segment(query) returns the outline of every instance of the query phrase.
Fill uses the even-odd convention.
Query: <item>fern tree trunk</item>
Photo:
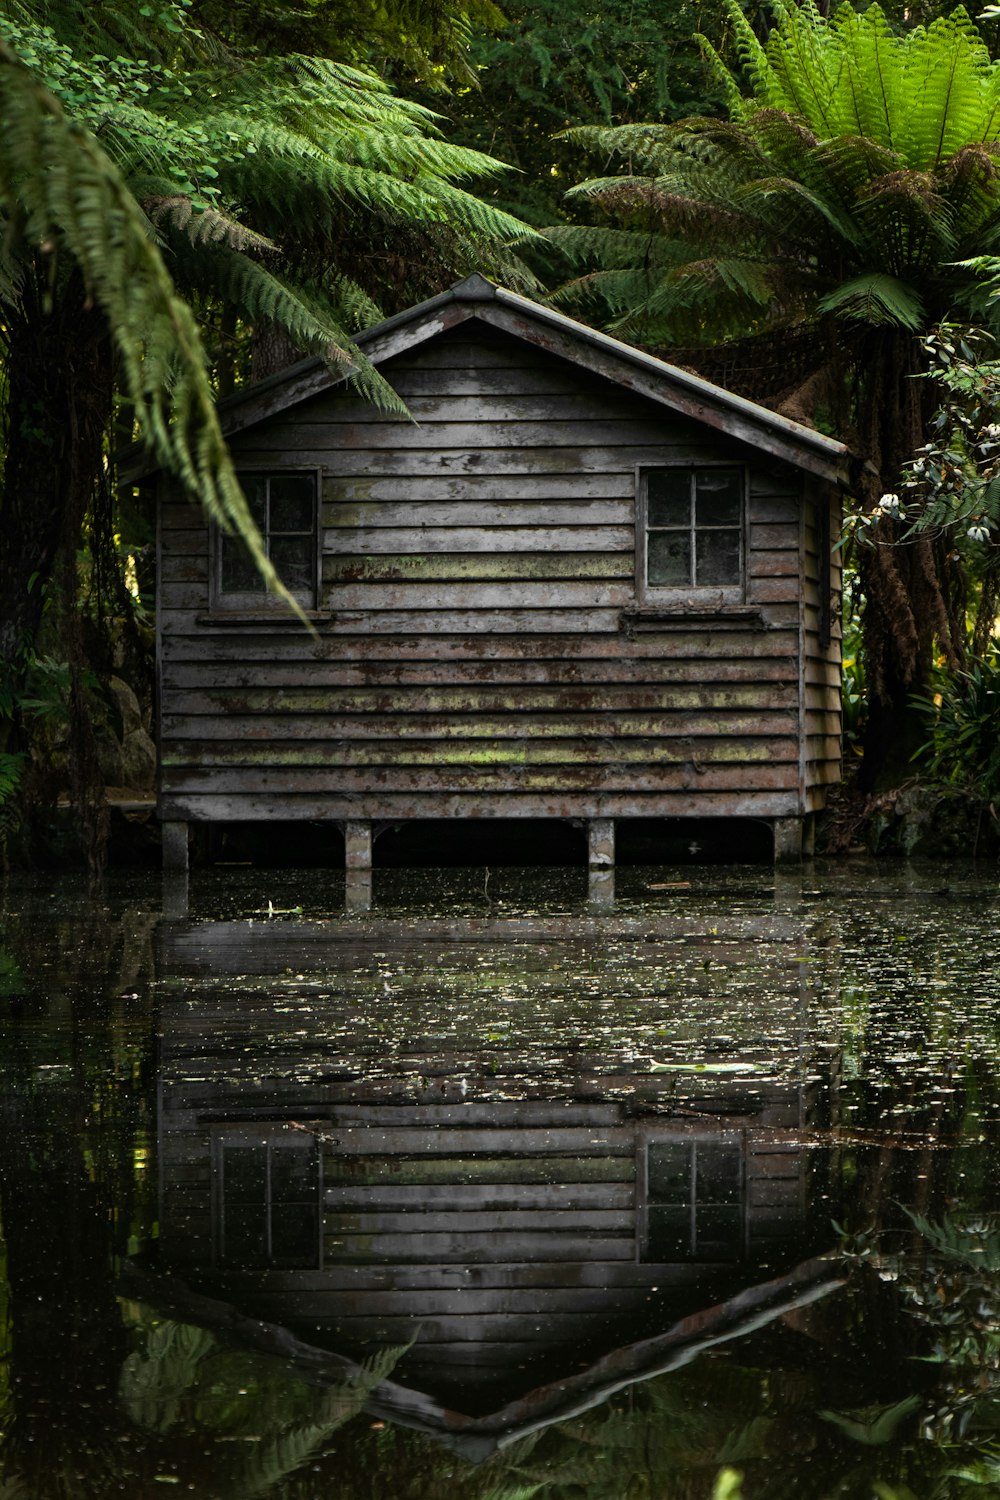
[[[863,600],[863,643],[869,699],[860,785],[867,790],[897,784],[913,773],[912,757],[926,737],[919,712],[912,699],[929,688],[936,642],[957,663],[963,651],[962,625],[955,617],[955,600],[960,597],[947,547],[935,543],[928,535],[904,542],[900,524],[887,515],[874,528],[874,546],[861,548],[858,562]],[[862,481],[861,503],[867,512],[875,508],[882,494],[897,489],[901,469],[923,443],[926,423],[935,403],[933,383],[919,378],[925,368],[918,340],[899,329],[868,330],[854,366],[861,374],[855,394],[856,446],[870,466]]]
[[[16,686],[17,665],[36,641],[46,593],[61,548],[76,549],[86,509],[104,461],[104,438],[112,413],[112,371],[111,348],[102,314],[88,300],[77,272],[52,277],[52,268],[37,261],[26,271],[17,305],[8,310],[3,331],[8,382],[6,420],[6,455],[0,501],[0,660],[14,665]]]

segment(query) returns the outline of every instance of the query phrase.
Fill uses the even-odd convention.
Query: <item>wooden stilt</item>
[[[803,819],[799,816],[779,818],[773,819],[774,849],[774,864],[801,862],[803,853]]]
[[[588,820],[588,864],[591,869],[613,867],[615,862],[615,825],[612,819],[597,818]]]
[[[189,826],[187,821],[163,821],[161,827],[162,866],[164,870],[175,871],[186,871],[189,866]]]

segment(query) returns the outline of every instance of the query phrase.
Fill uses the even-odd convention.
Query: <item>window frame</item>
[[[637,465],[635,483],[636,509],[635,554],[636,594],[640,604],[680,604],[686,602],[702,605],[709,601],[725,604],[743,604],[747,597],[749,547],[748,543],[749,475],[747,464],[719,459],[684,463],[648,463]],[[739,536],[740,554],[738,582],[725,584],[651,584],[648,578],[649,504],[648,483],[650,474],[668,471],[688,473],[690,484],[695,485],[699,473],[729,469],[739,474],[741,486]],[[695,558],[695,539],[699,531],[711,528],[698,528],[692,504],[688,534],[692,539],[692,558]]]
[[[308,1271],[322,1269],[324,1242],[324,1197],[322,1144],[312,1131],[293,1130],[280,1124],[257,1126],[245,1125],[212,1127],[210,1141],[212,1248],[212,1261],[214,1268],[234,1274],[269,1272]],[[274,1202],[271,1167],[274,1150],[315,1151],[316,1175],[315,1201],[316,1219],[315,1256],[305,1265],[297,1257],[294,1263],[288,1258],[274,1259],[272,1254]],[[265,1215],[265,1256],[262,1263],[252,1263],[227,1257],[225,1251],[226,1225],[225,1150],[233,1148],[264,1147],[267,1151],[267,1164],[263,1210]]]
[[[282,465],[274,468],[254,465],[238,467],[237,476],[242,486],[245,480],[262,478],[267,481],[267,517],[263,536],[266,552],[270,557],[270,484],[273,479],[306,477],[312,480],[312,552],[311,585],[306,589],[290,589],[291,596],[303,609],[312,610],[318,607],[322,577],[322,471],[315,466]],[[237,612],[255,612],[287,609],[286,602],[263,587],[252,590],[223,590],[224,549],[228,541],[238,545],[238,540],[217,524],[213,527],[211,581],[211,607],[220,611]],[[277,535],[304,535],[308,533],[282,533]]]
[[[747,1140],[745,1131],[738,1129],[723,1129],[716,1132],[699,1130],[679,1132],[650,1129],[640,1134],[637,1144],[637,1215],[636,1260],[644,1264],[737,1264],[748,1259],[750,1223],[747,1183]],[[697,1159],[698,1147],[728,1147],[738,1154],[739,1176],[736,1201],[733,1205],[738,1216],[739,1234],[734,1255],[723,1260],[699,1255],[697,1223],[699,1203],[697,1185]],[[664,1205],[657,1202],[650,1191],[649,1148],[663,1145],[686,1148],[690,1159],[687,1207],[689,1216],[688,1254],[664,1261],[651,1255],[651,1211]],[[702,1202],[702,1208],[730,1205],[713,1205]]]

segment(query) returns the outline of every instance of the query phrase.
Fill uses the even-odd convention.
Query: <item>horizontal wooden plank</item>
[[[569,410],[562,419],[512,420],[467,416],[424,423],[410,423],[374,413],[360,421],[345,412],[346,420],[340,420],[333,406],[317,421],[315,411],[286,412],[253,434],[258,444],[265,441],[273,454],[331,451],[339,456],[354,451],[384,451],[400,458],[414,451],[441,452],[456,450],[488,460],[496,452],[513,449],[524,454],[533,450],[578,449],[583,460],[590,448],[646,446],[656,450],[671,447],[670,420],[653,420],[632,416],[603,418],[596,406],[592,415],[573,416]],[[717,459],[718,449],[700,448]]]
[[[424,613],[447,612],[466,609],[480,611],[549,609],[587,610],[620,609],[635,602],[634,587],[629,583],[617,583],[560,581],[556,582],[479,584],[475,582],[456,582],[445,592],[431,584],[339,584],[329,590],[326,607],[342,611],[360,610],[364,612],[405,610]],[[173,582],[166,578],[159,587],[159,602],[162,609],[198,609],[207,607],[207,586]],[[769,585],[763,583],[757,587],[765,590]]]
[[[751,519],[748,529],[749,543],[751,550],[782,552],[790,552],[798,556],[799,545],[798,526],[795,521],[763,521]]]
[[[575,555],[593,552],[611,553],[634,550],[634,528],[630,525],[597,525],[572,522],[557,525],[550,508],[541,525],[518,527],[509,522],[493,526],[427,525],[414,518],[406,525],[378,524],[364,528],[346,525],[328,529],[324,536],[324,549],[338,558],[354,555],[384,554],[421,556],[431,553],[463,554],[494,553],[501,554],[563,552]]]
[[[377,1127],[373,1125],[360,1130],[344,1129],[336,1132],[337,1140],[329,1144],[340,1156],[433,1155],[514,1155],[526,1153],[608,1155],[629,1154],[634,1151],[634,1132],[627,1126],[578,1126],[518,1127],[491,1129],[475,1126],[464,1127],[438,1126],[432,1131],[407,1126]]]
[[[665,718],[653,733],[713,733],[720,727],[728,732],[769,733],[770,727],[785,728],[786,719],[769,720],[767,714],[796,707],[798,697],[797,684],[773,680],[764,685],[751,681],[724,683],[608,683],[404,685],[360,687],[272,688],[257,686],[176,690],[170,694],[170,714],[320,715],[337,723],[340,738],[353,737],[342,725],[351,721],[355,737],[366,738],[363,722],[353,726],[353,718],[420,715],[533,715],[533,726],[541,732],[574,733],[572,722],[562,723],[562,715],[589,714],[630,715],[621,722],[621,732],[638,716],[653,711]],[[748,710],[761,718],[730,720],[728,712]],[[669,715],[685,714],[684,724],[670,723]],[[534,715],[560,716],[535,724]]]
[[[627,441],[622,433],[615,433],[611,443],[597,444],[593,435],[581,444],[578,432],[560,448],[550,431],[545,445],[527,446],[512,441],[510,446],[490,448],[476,441],[474,434],[454,432],[457,446],[436,448],[416,445],[402,451],[397,447],[331,447],[323,436],[318,447],[311,447],[296,436],[294,450],[297,467],[327,469],[332,475],[411,476],[586,474],[628,474],[633,481],[636,464],[694,464],[719,460],[719,449],[710,442],[673,444],[651,428],[642,439]],[[241,464],[248,468],[274,467],[278,442],[272,443],[270,432],[266,445],[259,430],[250,434],[258,446],[241,445],[237,456]],[[789,502],[761,497],[762,518],[787,519]]]
[[[746,662],[691,658],[667,659],[645,653],[635,657],[626,643],[619,644],[620,657],[525,658],[450,654],[437,659],[430,648],[420,657],[385,659],[385,652],[372,651],[352,660],[325,650],[314,657],[301,653],[241,650],[224,640],[218,652],[171,653],[162,664],[161,684],[164,689],[311,687],[319,691],[340,687],[398,687],[543,684],[598,685],[677,684],[703,687],[709,702],[718,685],[752,682],[795,687],[797,664],[788,656]],[[824,691],[839,689],[839,670],[831,663],[807,664],[806,682]]]
[[[293,1271],[272,1270],[268,1276],[268,1290],[260,1293],[262,1299],[294,1292],[304,1295],[344,1292],[363,1298],[371,1292],[406,1297],[412,1293],[473,1295],[491,1290],[518,1298],[589,1291],[607,1295],[609,1269],[616,1290],[644,1293],[658,1283],[663,1267],[634,1261],[616,1262],[612,1268],[586,1258],[578,1261],[533,1263],[525,1260],[465,1267],[458,1264],[386,1265],[336,1263],[320,1269]],[[696,1287],[706,1280],[706,1268],[689,1264],[672,1266],[671,1282],[678,1287]],[[219,1278],[235,1287],[243,1285],[243,1278]],[[254,1277],[255,1289],[260,1277]]]
[[[542,580],[564,581],[593,580],[598,583],[613,580],[633,580],[636,561],[631,547],[625,550],[564,551],[555,546],[549,551],[508,552],[488,549],[469,554],[445,552],[327,556],[322,559],[322,576],[330,605],[335,609],[343,588],[351,583],[447,583],[474,580],[490,586]]]
[[[189,769],[170,764],[163,774],[163,794],[173,796],[240,794],[313,795],[354,793],[360,795],[461,792],[477,793],[586,791],[651,793],[664,792],[682,793],[691,787],[703,794],[751,789],[791,789],[797,782],[791,750],[784,765],[741,766],[738,773],[720,774],[703,765],[606,765],[508,766],[484,759],[482,765],[426,764],[417,767],[403,763],[390,768],[345,770],[338,767],[313,770],[290,766],[277,770],[206,767],[195,758]]]
[[[563,763],[554,769],[532,769],[513,776],[490,765],[456,765],[452,762],[408,763],[403,755],[385,769],[332,764],[319,771],[297,768],[239,768],[213,769],[193,758],[189,768],[167,764],[163,770],[163,797],[232,795],[299,796],[350,795],[431,792],[488,792],[519,796],[543,790],[591,790],[595,792],[726,793],[748,790],[790,790],[798,784],[798,756],[792,743],[784,752],[783,760],[771,755],[745,765],[714,766],[709,762],[650,765],[594,766]],[[509,816],[498,806],[494,816]]]
[[[587,1339],[594,1340],[615,1327],[615,1314],[610,1308],[560,1312],[545,1309],[520,1313],[458,1313],[454,1315],[423,1313],[414,1305],[407,1314],[354,1313],[350,1308],[313,1315],[308,1311],[295,1314],[295,1322],[307,1321],[315,1325],[327,1342],[376,1344],[382,1347],[403,1345],[415,1340],[414,1350],[403,1356],[399,1371],[404,1380],[421,1358],[427,1361],[434,1374],[440,1378],[439,1358],[444,1347],[456,1344],[471,1357],[488,1367],[493,1364],[498,1348],[509,1358],[512,1345],[517,1352],[517,1365],[537,1353],[570,1346],[580,1350]],[[273,1304],[263,1304],[254,1296],[254,1312],[274,1315]]]
[[[407,1234],[413,1237],[415,1250],[418,1241],[428,1236],[445,1235],[452,1236],[545,1231],[560,1235],[582,1231],[603,1235],[635,1235],[635,1213],[631,1210],[612,1210],[592,1206],[581,1210],[574,1210],[551,1204],[540,1208],[524,1208],[519,1205],[501,1209],[464,1209],[450,1212],[440,1208],[432,1212],[420,1212],[415,1209],[392,1211],[377,1207],[366,1210],[338,1211],[327,1209],[323,1215],[323,1232],[326,1239],[359,1234]]]
[[[392,369],[393,386],[406,402],[422,396],[530,396],[534,394],[570,395],[575,397],[583,390],[592,389],[595,393],[602,394],[607,390],[603,383],[587,382],[569,367],[532,367],[526,363],[515,367],[482,365],[474,367],[459,365],[425,367],[421,365],[402,366],[394,362]]]
[[[360,1290],[352,1289],[331,1306],[331,1299],[338,1297],[335,1285],[319,1291],[286,1290],[282,1291],[260,1290],[254,1292],[254,1305],[259,1314],[281,1323],[293,1318],[324,1323],[335,1320],[341,1328],[350,1328],[352,1320],[385,1317],[465,1317],[470,1321],[491,1315],[532,1314],[537,1321],[556,1314],[611,1315],[648,1306],[649,1288],[643,1285],[619,1287],[613,1279],[608,1287],[549,1288],[483,1287],[466,1284],[448,1291],[422,1287],[402,1291]],[[656,1284],[654,1271],[647,1277],[649,1284]],[[331,1282],[338,1278],[335,1270]],[[614,1312],[608,1313],[613,1301]]]
[[[517,1193],[536,1186],[550,1194],[555,1181],[562,1191],[570,1192],[589,1184],[602,1194],[616,1187],[632,1192],[635,1178],[634,1152],[623,1152],[614,1156],[556,1156],[550,1155],[477,1157],[472,1163],[467,1156],[449,1157],[423,1155],[417,1158],[388,1157],[377,1161],[356,1158],[348,1163],[328,1153],[324,1161],[324,1182],[327,1193],[341,1187],[346,1191],[377,1190],[380,1194],[392,1188],[420,1192],[440,1185],[448,1192],[473,1184],[481,1191],[508,1187]]]
[[[426,650],[425,637],[454,636],[486,652],[497,636],[537,635],[548,632],[561,637],[571,633],[581,639],[581,651],[587,651],[586,638],[591,636],[623,638],[620,609],[467,609],[403,610],[370,612],[340,608],[334,613],[314,615],[311,621],[317,635],[420,637]],[[204,598],[179,602],[159,597],[162,646],[168,651],[170,638],[182,634],[202,640],[229,632],[240,636],[270,633],[276,638],[308,643],[313,639],[305,627],[282,609],[257,616],[220,611],[207,617]],[[765,630],[727,631],[722,638],[703,625],[684,632],[673,626],[668,632],[670,654],[725,658],[773,655],[782,638],[764,632],[787,632],[799,622],[798,602],[766,604],[763,608]],[[649,630],[650,643],[664,653],[663,637]]]
[[[491,392],[487,400],[480,392],[411,392],[406,406],[418,425],[436,429],[460,423],[491,430],[500,424],[563,424],[656,421],[665,426],[662,413],[609,384],[580,381],[573,390],[558,393],[550,390]],[[330,401],[321,415],[314,406],[290,410],[281,417],[282,427],[314,426],[319,420],[336,428],[377,422],[383,425],[401,425],[399,418],[370,407]]]
[[[521,740],[528,737],[578,738],[638,737],[671,741],[691,751],[691,741],[702,741],[698,751],[712,751],[715,759],[747,760],[768,758],[772,737],[798,736],[798,718],[793,708],[785,711],[714,711],[706,714],[688,710],[649,712],[621,710],[592,713],[518,713],[512,710],[496,715],[423,714],[339,715],[335,727],[342,740],[417,738]],[[331,727],[324,713],[290,715],[286,713],[183,713],[171,707],[163,711],[161,730],[162,738],[265,739],[295,737],[329,740]]]
[[[472,1265],[500,1261],[510,1258],[559,1261],[588,1258],[607,1261],[630,1260],[635,1256],[634,1236],[604,1238],[578,1233],[547,1233],[495,1232],[478,1235],[424,1235],[417,1242],[408,1234],[342,1235],[324,1240],[324,1260],[342,1259],[362,1263],[385,1259],[405,1263],[426,1258]]]
[[[409,1212],[424,1213],[436,1208],[458,1213],[469,1209],[478,1212],[505,1210],[559,1213],[575,1210],[625,1211],[634,1209],[635,1187],[626,1183],[567,1183],[558,1182],[528,1185],[461,1183],[368,1187],[350,1185],[327,1187],[323,1196],[326,1211]]]
[[[394,820],[466,818],[721,817],[782,817],[798,815],[802,811],[797,794],[789,791],[701,792],[694,784],[673,794],[665,791],[617,793],[609,790],[548,793],[495,792],[480,796],[470,793],[402,793],[386,792],[303,795],[186,794],[165,788],[158,804],[159,817],[169,820],[252,821],[272,819],[314,821],[371,818]]]

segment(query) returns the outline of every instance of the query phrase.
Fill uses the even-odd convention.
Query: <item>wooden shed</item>
[[[344,828],[348,867],[369,866],[373,828],[412,819],[568,818],[588,825],[591,865],[613,864],[616,819],[743,816],[773,824],[776,857],[797,857],[840,767],[838,519],[848,457],[844,445],[474,275],[447,292],[369,330],[357,342],[405,401],[413,420],[385,415],[317,360],[305,361],[221,404],[230,448],[271,557],[311,623],[312,632],[263,589],[236,542],[211,528],[171,479],[159,477],[160,812],[166,865],[186,865],[189,823],[203,821],[326,820]]]

